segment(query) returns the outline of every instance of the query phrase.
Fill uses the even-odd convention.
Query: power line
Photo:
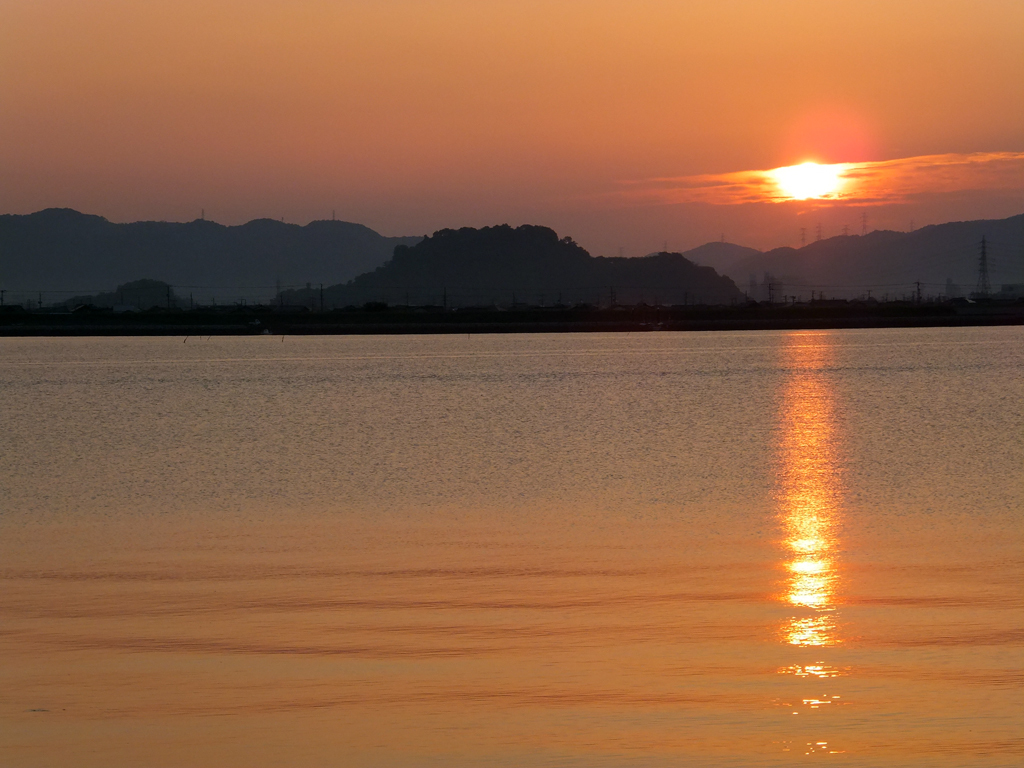
[[[979,260],[978,294],[984,298],[990,297],[991,289],[988,266],[988,261],[985,236],[983,236],[981,242]]]

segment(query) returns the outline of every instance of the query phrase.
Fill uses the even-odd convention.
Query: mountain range
[[[916,292],[916,282],[922,283],[922,292],[931,295],[968,295],[978,289],[982,237],[986,242],[986,258],[992,291],[998,292],[1002,284],[1024,284],[1024,213],[1007,219],[954,222],[924,227],[911,232],[874,231],[864,235],[838,236],[810,243],[801,248],[783,247],[764,252],[727,243],[710,243],[685,254],[695,262],[712,267],[733,279],[748,295],[758,300],[768,299],[766,282],[772,282],[775,297],[793,295],[809,300],[812,291],[819,295],[851,298],[871,293],[874,297],[895,296]]]
[[[196,301],[208,302],[214,297],[227,304],[242,298],[273,297],[279,285],[336,284],[371,270],[390,259],[396,245],[414,245],[421,237],[385,237],[363,225],[339,221],[315,221],[303,226],[262,218],[237,226],[227,226],[201,219],[185,223],[153,222],[116,223],[69,209],[49,209],[28,215],[0,215],[0,288],[9,291],[9,299],[21,292],[33,296],[43,291],[45,301],[56,301],[74,294],[91,294],[143,278],[163,281],[177,287],[180,294],[194,293]]]
[[[120,224],[67,209],[49,209],[28,215],[0,215],[0,287],[9,303],[59,304],[144,279],[167,282],[185,304],[270,300],[317,307],[323,283],[325,307],[377,302],[469,306],[575,303],[732,303],[746,299],[884,296],[899,297],[917,292],[931,296],[970,295],[978,289],[982,237],[992,292],[998,293],[1003,284],[1024,286],[1024,214],[1004,219],[955,222],[924,227],[911,232],[881,231],[823,239],[800,248],[785,247],[764,251],[716,241],[682,253],[659,253],[639,258],[595,257],[571,240],[541,226],[441,230],[430,237],[385,237],[362,225],[338,221],[315,221],[302,226],[261,218],[239,226],[226,226],[201,219],[186,223],[144,222]]]

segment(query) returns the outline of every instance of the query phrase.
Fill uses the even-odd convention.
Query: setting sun
[[[815,199],[835,197],[844,185],[842,174],[844,167],[840,165],[822,165],[812,162],[806,162],[799,165],[778,168],[771,172],[771,176],[784,196],[791,199],[800,200]]]

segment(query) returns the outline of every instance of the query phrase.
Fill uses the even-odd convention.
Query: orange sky
[[[195,218],[204,207],[208,217],[231,224],[266,215],[300,223],[332,215],[367,224],[386,234],[420,234],[445,226],[546,223],[598,253],[637,255],[667,244],[678,250],[720,237],[759,247],[793,244],[801,216],[824,218],[826,227],[860,219],[837,203],[827,211],[794,204],[719,205],[706,201],[623,198],[623,184],[766,169],[812,159],[829,162],[887,161],[926,156],[1024,151],[1024,5],[1018,0],[843,2],[794,1],[532,0],[0,0],[0,212],[24,213],[50,206],[69,206],[117,220]],[[976,177],[875,206],[872,225],[901,228],[951,219],[1004,216],[1024,211],[1024,180],[1018,166],[1008,183],[977,189]]]

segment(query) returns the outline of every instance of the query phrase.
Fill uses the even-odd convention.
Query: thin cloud
[[[884,161],[836,164],[828,167],[834,169],[841,183],[833,193],[806,201],[821,204],[836,202],[865,205],[899,203],[920,195],[975,191],[1024,191],[1024,153],[993,152],[985,153],[929,155]],[[722,205],[789,202],[796,199],[779,184],[779,168],[671,178],[655,178],[623,183],[623,188],[610,195],[620,201],[640,205],[665,205],[691,203]]]

